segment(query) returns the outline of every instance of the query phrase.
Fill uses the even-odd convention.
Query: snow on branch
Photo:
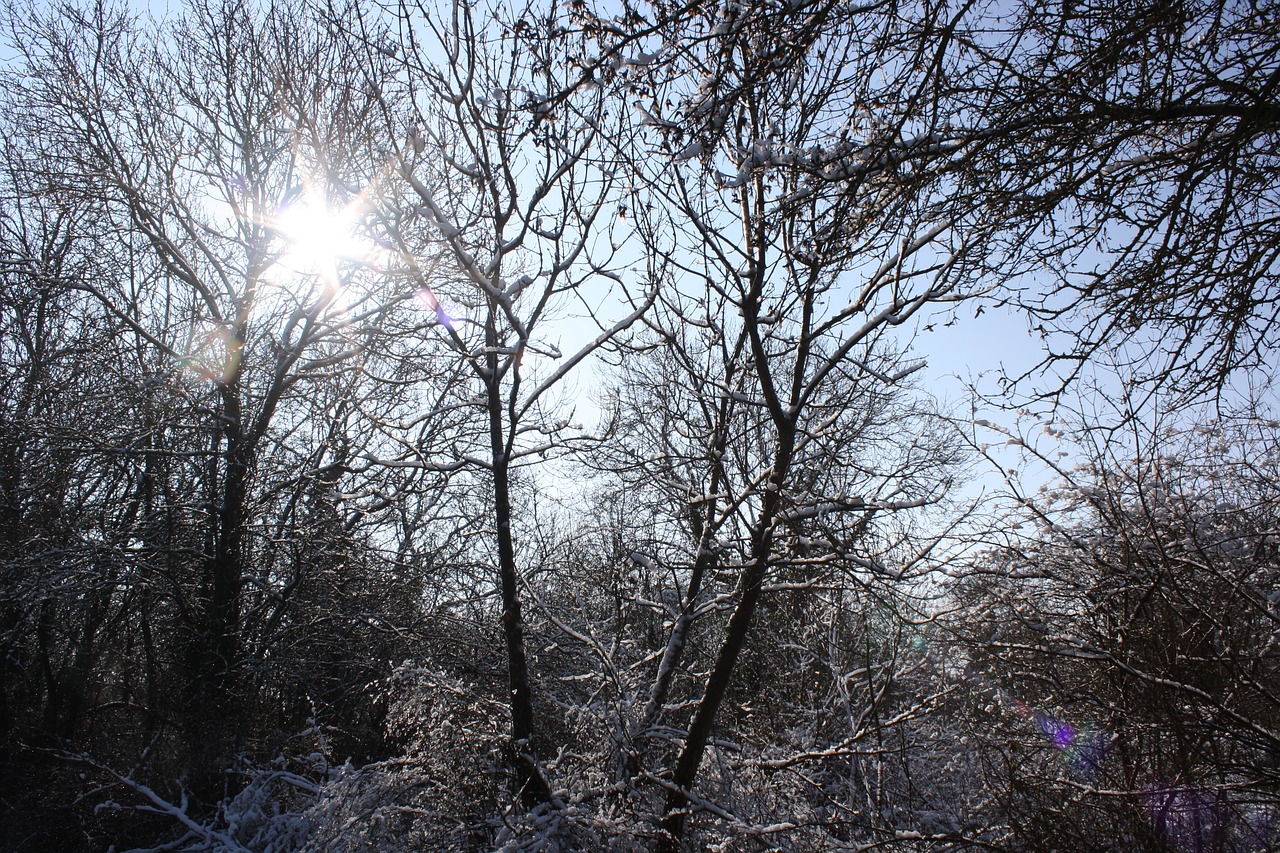
[[[160,796],[150,787],[116,771],[86,755],[67,756],[76,762],[88,765],[108,775],[146,800],[147,804],[130,806],[111,801],[100,804],[97,808],[101,810],[131,810],[167,816],[188,830],[187,838],[202,840],[206,846],[228,853],[255,853],[224,832],[219,831],[197,821],[188,814],[189,804],[184,790],[179,803],[175,804]],[[146,853],[146,849],[137,849],[128,853]]]
[[[805,505],[779,514],[779,520],[785,523],[837,513],[856,511],[897,511],[925,507],[933,502],[927,498],[897,501],[865,500],[861,498],[851,497]]]

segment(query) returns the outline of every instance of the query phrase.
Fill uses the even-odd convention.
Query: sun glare
[[[312,194],[306,194],[293,203],[286,206],[277,214],[274,225],[286,241],[286,247],[277,264],[289,271],[305,274],[317,274],[336,277],[338,264],[342,261],[360,259],[366,254],[365,247],[355,234],[357,214],[354,204],[335,209],[327,206],[322,198]]]

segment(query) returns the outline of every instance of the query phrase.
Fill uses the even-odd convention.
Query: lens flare
[[[1005,695],[1005,702],[1039,731],[1072,769],[1077,776],[1087,780],[1093,779],[1101,769],[1112,742],[1112,736],[1106,730],[1085,725],[1079,727],[1069,722],[1057,719],[1039,710],[1033,709],[1017,698]]]
[[[424,286],[415,291],[415,298],[420,306],[435,313],[437,322],[451,331],[456,331],[454,320],[446,311],[433,292],[429,287]]]

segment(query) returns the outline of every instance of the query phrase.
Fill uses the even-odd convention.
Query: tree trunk
[[[508,656],[508,678],[511,714],[511,739],[508,756],[515,772],[517,789],[526,807],[532,807],[550,800],[550,790],[536,763],[534,718],[531,687],[524,638],[524,628],[517,566],[511,525],[512,515],[509,486],[509,449],[505,438],[502,384],[497,351],[498,343],[494,315],[499,307],[491,305],[486,331],[487,350],[485,376],[494,496],[494,516],[496,525],[502,607],[501,619]]]
[[[665,833],[655,848],[662,853],[676,853],[680,848],[686,820],[687,792],[691,791],[719,708],[729,687],[761,596],[763,584],[770,563],[775,519],[777,515],[794,445],[794,427],[782,429],[772,471],[769,478],[752,542],[751,559],[743,572],[741,596],[727,627],[722,645],[691,724],[671,780],[676,787],[669,792],[661,826]]]
[[[191,758],[191,789],[197,799],[215,803],[222,795],[222,769],[234,753],[239,723],[243,716],[235,700],[240,659],[240,610],[244,571],[244,533],[249,479],[252,467],[252,452],[243,430],[237,383],[223,388],[222,437],[226,444],[222,452],[223,469],[216,517],[213,521],[213,543],[205,565],[206,592],[198,615],[188,708],[186,737]]]

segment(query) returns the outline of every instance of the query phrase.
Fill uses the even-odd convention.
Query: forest
[[[0,746],[0,851],[878,851],[1149,851],[1219,853],[1280,850],[1280,416],[1271,382],[1280,335],[1280,5],[1272,0],[518,0],[189,0],[166,7],[104,0],[6,0],[0,12]],[[968,328],[1000,330],[968,350],[933,343]],[[1003,357],[1018,340],[1037,353],[1025,366]]]

